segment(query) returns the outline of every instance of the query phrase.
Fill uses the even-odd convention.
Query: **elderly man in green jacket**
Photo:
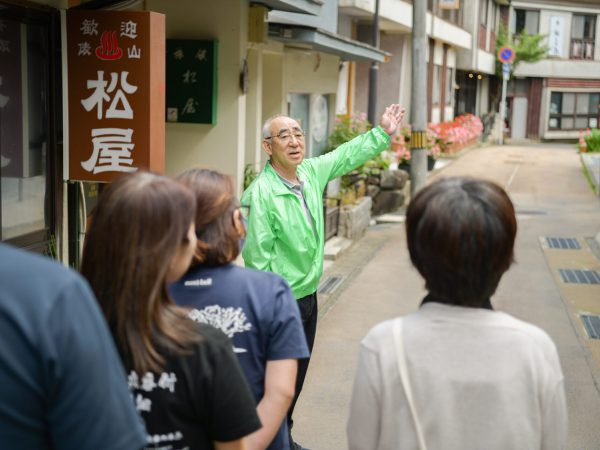
[[[347,173],[375,156],[389,146],[391,136],[400,126],[405,110],[396,104],[387,107],[381,118],[380,125],[342,145],[330,153],[317,157],[305,159],[305,144],[304,133],[296,120],[282,115],[269,118],[262,128],[263,147],[270,158],[264,169],[243,194],[241,203],[250,207],[248,229],[243,254],[246,266],[279,274],[289,283],[299,307],[309,348],[312,352],[317,322],[317,305],[316,290],[323,271],[324,241],[323,193],[329,181]],[[288,421],[291,430],[293,410],[304,381],[309,359],[299,361],[295,398],[288,413]],[[292,443],[292,449],[302,449],[298,444]]]

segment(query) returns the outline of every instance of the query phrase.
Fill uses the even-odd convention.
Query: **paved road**
[[[600,231],[600,199],[593,194],[582,173],[579,158],[571,146],[537,145],[523,146],[485,147],[472,150],[430,176],[470,175],[488,178],[505,187],[517,207],[519,226],[516,247],[516,263],[504,277],[492,301],[495,307],[541,327],[549,333],[557,344],[565,374],[569,413],[569,449],[600,449],[600,372],[590,350],[591,342],[584,335],[578,319],[576,304],[561,291],[540,243],[540,236],[574,236],[580,238],[594,236]],[[296,440],[312,450],[334,450],[347,448],[345,430],[351,388],[360,341],[371,327],[382,320],[414,310],[424,294],[423,284],[418,274],[411,266],[406,249],[403,225],[376,225],[324,274],[346,277],[339,288],[324,300],[313,356],[305,387],[296,410],[294,435]],[[600,304],[600,294],[594,297]]]

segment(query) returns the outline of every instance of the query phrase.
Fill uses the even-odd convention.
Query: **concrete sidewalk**
[[[574,237],[583,243],[600,231],[600,200],[591,190],[583,176],[579,159],[572,147],[539,145],[523,147],[511,146],[480,148],[465,154],[431,176],[452,175],[483,176],[500,184],[509,192],[517,209],[519,224],[516,247],[516,263],[505,275],[493,300],[494,307],[542,327],[551,335],[557,345],[564,370],[570,421],[569,449],[600,449],[600,396],[597,388],[600,384],[599,359],[591,349],[599,343],[588,338],[581,324],[578,288],[574,289],[561,281],[556,269],[586,267],[600,271],[593,263],[595,259],[579,264],[573,253],[556,251],[550,259],[541,243],[548,236]],[[336,277],[333,292],[319,296],[321,310],[315,347],[305,386],[296,409],[294,436],[299,443],[313,450],[334,450],[347,448],[345,426],[360,341],[371,327],[380,321],[415,310],[425,293],[422,280],[410,263],[405,243],[404,226],[399,223],[376,225],[328,268],[323,278]],[[586,308],[594,305],[600,308],[600,285],[586,297]],[[581,256],[590,257],[589,251]]]

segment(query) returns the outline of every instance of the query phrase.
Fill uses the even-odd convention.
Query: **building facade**
[[[528,138],[549,140],[562,139],[574,139],[578,137],[580,130],[597,127],[600,116],[600,45],[598,40],[600,35],[600,6],[597,1],[590,0],[562,1],[511,1],[509,13],[509,24],[511,33],[517,33],[524,29],[530,33],[539,33],[547,36],[548,57],[536,63],[522,63],[517,66],[509,90],[509,113],[511,138]]]
[[[337,33],[337,0],[224,0],[217,2],[210,0],[89,0],[38,0],[30,1],[0,0],[0,152],[2,156],[0,221],[2,241],[45,254],[77,267],[87,219],[103,184],[70,180],[63,166],[67,163],[69,119],[67,114],[68,94],[65,18],[69,9],[129,11],[153,11],[164,15],[166,48],[170,42],[210,42],[215,51],[212,115],[209,121],[186,121],[169,110],[169,92],[173,86],[165,86],[166,96],[164,157],[166,174],[174,175],[192,166],[208,167],[232,175],[237,191],[241,195],[246,166],[262,169],[265,159],[261,146],[261,126],[267,117],[277,114],[289,114],[298,119],[307,132],[309,154],[319,154],[325,144],[334,117],[342,61],[358,59],[384,61],[385,53]],[[206,79],[199,73],[187,71],[186,82],[194,83]],[[190,104],[187,112],[207,106],[200,104]],[[169,80],[170,59],[166,57],[166,73]],[[19,156],[18,170],[14,172],[15,161],[12,155]]]

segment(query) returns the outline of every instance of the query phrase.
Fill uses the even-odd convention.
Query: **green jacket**
[[[285,186],[269,163],[243,194],[241,204],[250,206],[248,227],[246,241],[242,254],[246,266],[260,270],[273,272],[280,275],[289,283],[294,295],[298,299],[316,292],[323,270],[324,240],[323,193],[329,181],[347,173],[375,156],[389,146],[390,138],[380,126],[353,139],[327,154],[317,157],[305,159],[297,169],[297,177],[304,182],[304,194],[308,208],[312,216],[317,235],[308,221],[301,200]]]

